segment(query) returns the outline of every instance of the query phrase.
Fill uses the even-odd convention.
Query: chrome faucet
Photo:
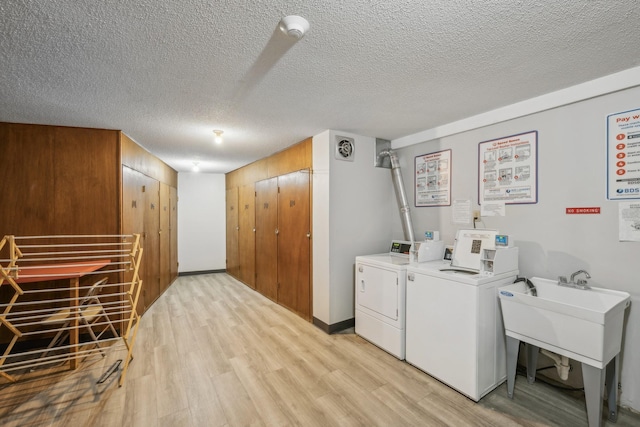
[[[590,288],[586,280],[591,278],[590,274],[585,270],[579,270],[571,274],[569,282],[565,276],[560,276],[558,279],[558,285],[563,286],[575,288],[585,290]],[[585,279],[578,279],[576,283],[575,277],[581,274],[585,274]]]
[[[579,270],[570,275],[570,281],[574,283],[576,282],[574,280],[576,276],[580,274],[584,274],[587,280],[588,279],[592,278],[591,277],[589,273],[585,270]],[[580,278],[579,281],[580,283]],[[585,281],[586,284],[586,279]]]

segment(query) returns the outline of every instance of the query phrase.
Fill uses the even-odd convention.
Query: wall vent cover
[[[355,148],[354,139],[352,138],[340,136],[336,136],[335,153],[335,158],[339,160],[352,161],[354,160]]]

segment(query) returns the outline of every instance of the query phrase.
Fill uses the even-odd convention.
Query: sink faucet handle
[[[559,276],[558,279],[558,283],[565,284],[567,284],[568,283],[567,278],[566,276]]]

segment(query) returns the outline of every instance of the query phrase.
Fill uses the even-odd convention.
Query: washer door
[[[399,288],[399,282],[398,271],[375,267],[364,264],[358,264],[357,268],[356,283],[356,297],[357,305],[362,309],[367,309],[379,314],[394,321],[398,320]]]

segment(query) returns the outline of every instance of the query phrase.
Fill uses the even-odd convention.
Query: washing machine
[[[406,361],[436,378],[475,401],[481,398],[506,380],[506,360],[505,343],[497,289],[514,281],[518,274],[517,265],[517,248],[512,248],[496,255],[495,238],[502,239],[494,230],[458,230],[451,262],[437,261],[407,266],[406,313]],[[502,260],[499,265],[495,264],[498,260]]]
[[[405,241],[393,241],[389,253],[359,256],[355,260],[355,333],[401,360],[405,359],[405,327],[406,287],[406,270],[409,263],[409,253],[411,246],[411,242]]]

